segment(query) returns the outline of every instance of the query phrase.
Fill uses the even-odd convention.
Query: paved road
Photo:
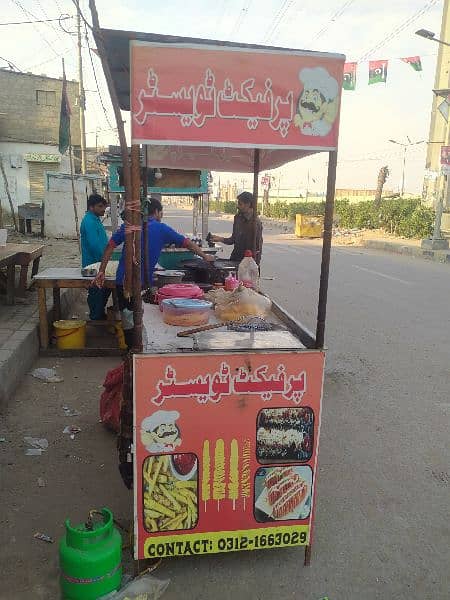
[[[302,567],[303,553],[292,549],[168,561],[160,573],[173,579],[166,598],[226,600],[247,597],[253,599],[291,598],[314,600],[327,596],[332,600],[365,600],[386,599],[443,600],[449,598],[450,498],[449,452],[450,380],[450,270],[449,266],[361,249],[333,248],[326,337],[329,348],[326,373],[314,552],[311,568]],[[262,282],[266,290],[312,330],[315,326],[320,257],[320,249],[315,243],[298,241],[275,230],[266,230],[262,274],[274,280]],[[187,212],[168,210],[165,220],[185,231],[191,231],[191,220]],[[231,221],[211,219],[209,228],[216,233],[231,231]]]
[[[449,266],[364,250],[344,248],[333,250],[327,332],[328,352],[319,462],[316,529],[312,565],[303,568],[303,553],[299,548],[165,560],[156,575],[172,580],[163,600],[285,600],[319,600],[325,596],[332,600],[449,600],[450,495],[449,456],[450,373]],[[117,364],[119,359],[40,359],[35,366],[56,366],[65,383],[47,384],[27,376],[0,419],[0,435],[6,439],[0,446],[0,506],[5,507],[0,517],[0,570],[2,574],[0,600],[53,600],[58,597],[57,544],[46,544],[32,538],[35,530],[60,538],[67,516],[75,523],[84,521],[88,510],[106,505],[126,524],[133,500],[119,479],[114,437],[98,423],[98,401],[105,372]],[[316,243],[305,243],[266,229],[262,276],[274,279],[263,282],[268,292],[312,330],[315,324],[320,252]],[[23,439],[27,434],[49,439],[49,450],[40,457],[25,456]],[[188,212],[168,210],[168,221],[187,232],[192,228]],[[211,219],[211,229],[217,233],[231,231],[231,221]],[[80,425],[82,432],[73,440],[61,432],[69,424]],[[63,404],[82,411],[80,416],[70,419],[64,416]],[[45,487],[38,486],[38,478],[44,479]]]

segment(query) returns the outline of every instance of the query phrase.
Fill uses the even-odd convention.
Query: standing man
[[[88,199],[88,209],[82,220],[80,228],[82,263],[83,268],[91,264],[102,261],[103,254],[108,243],[108,236],[101,220],[105,213],[107,203],[105,199],[97,193],[92,193]],[[88,293],[88,304],[90,312],[89,316],[91,320],[106,320],[105,308],[111,291],[107,289],[99,289],[96,287],[90,287]]]
[[[244,257],[245,252],[248,250],[253,250],[254,240],[253,218],[255,207],[254,198],[252,193],[244,191],[237,196],[237,205],[238,211],[234,218],[232,235],[229,237],[224,237],[213,235],[211,237],[211,241],[216,242],[223,243],[227,245],[235,245],[229,260],[240,262]],[[261,260],[263,240],[262,234],[263,228],[260,218],[256,216],[256,256],[254,256],[255,262],[259,265]]]
[[[165,245],[171,244],[187,248],[206,261],[214,261],[214,257],[204,253],[200,247],[162,222],[163,210],[161,202],[151,197],[148,208],[149,219],[147,224],[149,245],[148,246],[148,263],[150,284],[152,283],[153,273],[161,252]],[[127,345],[131,348],[133,332],[132,298],[126,300],[123,290],[123,284],[125,273],[125,252],[122,252],[116,275],[116,285],[119,305],[122,315],[122,323]],[[114,233],[105,250],[98,273],[94,283],[98,288],[102,288],[105,278],[105,270],[115,247],[125,243],[125,223]],[[141,260],[141,281],[143,286],[145,280],[143,268],[145,261]],[[145,250],[143,242],[145,236],[141,235],[141,257]]]

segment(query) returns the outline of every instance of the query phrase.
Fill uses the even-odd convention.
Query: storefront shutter
[[[32,203],[43,204],[45,193],[45,171],[59,171],[59,163],[41,162],[28,162],[29,174],[30,198],[30,202]]]

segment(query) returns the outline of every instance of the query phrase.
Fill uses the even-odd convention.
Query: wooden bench
[[[22,244],[7,243],[5,247],[0,247],[0,281],[6,292],[6,304],[10,305],[14,304],[14,296],[24,297],[27,289],[29,263],[32,263],[32,269],[31,276],[32,278],[38,273],[40,260],[43,253],[44,245]],[[15,288],[15,270],[16,266],[20,266],[20,276],[17,291]],[[6,269],[6,275],[1,273],[2,269]]]

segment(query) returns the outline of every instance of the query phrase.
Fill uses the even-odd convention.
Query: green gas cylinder
[[[66,532],[60,543],[59,551],[60,559],[60,583],[64,600],[94,600],[119,588],[122,575],[122,542],[121,535],[115,527],[112,512],[104,507],[101,511],[90,511],[87,523],[71,526],[69,520],[65,521]],[[99,515],[100,519],[94,517]]]

